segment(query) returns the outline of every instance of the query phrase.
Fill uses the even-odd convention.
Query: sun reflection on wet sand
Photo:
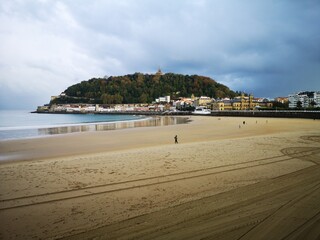
[[[190,121],[189,117],[180,117],[164,116],[162,117],[153,117],[145,120],[135,121],[120,122],[106,123],[99,123],[86,125],[66,126],[61,127],[43,128],[38,129],[38,136],[49,135],[62,134],[82,132],[95,131],[105,131],[121,129],[127,128],[146,127],[163,126],[188,123]]]

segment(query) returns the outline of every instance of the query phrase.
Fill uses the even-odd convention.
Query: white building
[[[301,108],[316,107],[320,107],[320,91],[304,91],[306,92],[301,92],[294,94],[292,94],[288,96],[289,104],[289,108],[297,108],[298,106],[298,102],[300,102]]]
[[[87,105],[83,107],[82,106],[81,111],[86,112],[95,112],[96,110],[96,106],[92,105]]]
[[[158,103],[163,103],[164,102],[169,103],[171,99],[170,100],[170,96],[166,96],[164,97],[160,97],[157,99],[154,100]]]

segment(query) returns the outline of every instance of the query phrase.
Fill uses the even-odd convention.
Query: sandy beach
[[[0,190],[0,239],[320,239],[320,121],[307,119],[241,118],[191,116],[189,124],[134,128],[97,132],[88,132],[31,139],[4,141],[0,142]],[[174,135],[178,135],[179,144],[174,144]]]

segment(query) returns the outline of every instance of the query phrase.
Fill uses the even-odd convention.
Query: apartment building
[[[304,92],[299,92],[294,94],[290,94],[288,97],[289,103],[289,108],[303,108],[316,107],[320,107],[320,91],[302,91]]]
[[[267,108],[271,108],[273,107],[273,103],[269,101],[259,101],[259,99],[254,99],[253,95],[246,96],[245,97],[243,93],[242,95],[233,99],[226,98],[215,101],[212,105],[212,110],[218,110],[222,111],[227,110],[252,110],[256,108],[263,108],[261,107]]]

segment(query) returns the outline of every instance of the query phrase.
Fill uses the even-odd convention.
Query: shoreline
[[[190,239],[196,236],[215,239],[281,239],[288,235],[315,239],[320,233],[316,223],[320,220],[319,211],[320,192],[316,189],[320,183],[320,127],[317,121],[305,119],[244,118],[192,116],[189,124],[123,129],[115,131],[91,132],[51,138],[14,141],[0,146],[0,154],[6,153],[21,154],[20,160],[0,163],[0,180],[1,184],[0,205],[0,238],[9,239],[49,238],[54,239],[153,239],[169,238],[174,239]],[[174,144],[174,135],[178,135],[179,144]]]
[[[164,126],[168,125],[183,124],[188,123],[188,117],[178,116],[175,117],[171,116],[144,116],[143,118],[130,120],[126,120],[105,122],[98,122],[78,123],[73,123],[60,125],[44,126],[37,126],[15,127],[9,127],[5,129],[1,129],[0,131],[5,132],[15,131],[30,132],[29,135],[33,136],[19,137],[12,137],[0,139],[0,143],[5,141],[18,140],[51,137],[56,135],[65,134],[71,134],[85,132],[93,132],[104,131],[117,130],[129,128],[144,127],[151,127],[164,125]]]
[[[91,124],[97,128],[91,131],[83,128],[88,126],[86,125],[77,126],[80,130],[74,129],[75,126],[70,126],[58,128],[49,128],[44,130],[62,130],[62,133],[55,133],[47,134],[26,138],[0,140],[0,164],[14,162],[52,158],[55,157],[71,156],[75,154],[90,154],[99,151],[108,151],[111,149],[106,149],[102,141],[107,140],[108,144],[112,145],[112,150],[126,150],[128,146],[125,144],[117,143],[113,144],[113,139],[118,137],[125,138],[126,133],[134,132],[135,137],[140,136],[140,128],[142,132],[152,132],[152,128],[159,129],[171,126],[189,124],[192,122],[191,117],[181,116],[158,116],[140,120],[115,122],[108,124]],[[67,127],[75,131],[65,133]],[[135,148],[138,143],[128,148]],[[133,138],[130,144],[134,143],[134,139]],[[109,132],[113,137],[109,138]],[[86,142],[89,138],[92,142]]]
[[[227,117],[250,117],[257,118],[255,117],[264,118],[293,118],[314,119],[320,119],[320,110],[234,110],[230,111],[226,110],[221,111],[217,110],[213,110],[206,116]],[[203,116],[203,114],[198,114],[188,111],[175,111],[177,112],[169,111],[122,111],[100,112],[62,112],[58,111],[54,112],[49,112],[35,111],[30,113],[47,114],[86,114],[109,115],[132,115],[161,116],[165,115],[180,116]]]
[[[310,119],[290,119],[250,118],[219,117],[197,116],[189,116],[186,124],[151,126],[143,126],[128,128],[121,128],[114,131],[88,131],[63,134],[55,134],[41,137],[18,139],[12,139],[0,141],[0,155],[2,158],[0,164],[12,161],[18,161],[42,159],[75,155],[80,154],[91,154],[97,152],[104,152],[115,151],[161,145],[170,145],[173,141],[173,137],[178,134],[180,143],[200,142],[221,140],[231,138],[240,138],[249,136],[266,135],[279,131],[284,132],[292,131],[286,126],[286,122],[309,123],[318,126],[317,122]],[[272,122],[282,122],[281,128],[270,129]],[[153,131],[159,132],[161,139],[154,138]],[[208,125],[208,122],[212,122],[213,126],[202,127],[201,124]],[[192,127],[195,134],[188,133]],[[223,120],[227,120],[228,125],[224,126]],[[174,119],[185,118],[176,115]],[[219,127],[228,128],[223,130]],[[244,121],[248,125],[243,125]],[[186,125],[185,127],[180,125]]]

